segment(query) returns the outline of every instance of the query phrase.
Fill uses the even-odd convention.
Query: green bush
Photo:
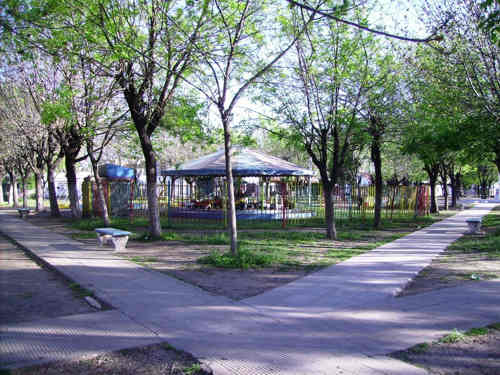
[[[212,265],[217,267],[226,268],[239,268],[243,269],[264,267],[268,267],[275,264],[279,261],[274,254],[260,251],[252,251],[244,248],[239,250],[235,256],[229,252],[221,253],[217,251],[213,251],[207,256],[203,257],[198,260],[199,263]]]

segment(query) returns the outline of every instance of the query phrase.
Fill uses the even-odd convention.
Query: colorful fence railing
[[[265,221],[280,221],[283,225],[315,219],[320,221],[324,219],[324,199],[320,184],[289,183],[264,183],[247,186],[245,191],[237,190],[235,198],[237,218],[239,222],[260,220]],[[160,215],[174,222],[191,221],[206,221],[217,222],[224,226],[227,222],[227,191],[224,184],[215,183],[207,188],[202,186],[183,182],[159,184],[158,192]],[[401,216],[426,215],[429,210],[429,190],[427,186],[385,186],[382,199],[382,215],[386,218]],[[375,199],[375,186],[347,186],[335,188],[334,205],[336,219],[368,218],[373,216]],[[130,204],[132,216],[147,216],[147,201],[146,186],[136,185]],[[207,194],[208,189],[211,193]]]
[[[236,214],[240,225],[254,221],[273,221],[283,225],[314,220],[321,223],[325,215],[324,199],[320,183],[311,184],[304,180],[290,178],[284,181],[259,180],[252,183],[237,183],[235,187]],[[160,215],[172,223],[193,222],[209,222],[222,226],[227,225],[227,188],[224,179],[212,179],[192,181],[181,179],[173,182],[169,181],[158,185],[157,190]],[[429,211],[429,186],[384,186],[382,198],[382,217],[389,218],[427,215]],[[104,189],[109,211],[111,216],[148,217],[147,191],[145,184],[138,184],[131,181],[105,181]],[[336,188],[334,192],[334,209],[337,220],[354,219],[364,219],[373,217],[375,201],[375,186],[343,185]],[[95,189],[88,180],[83,188],[85,212],[90,212],[99,217],[101,210],[96,206]]]

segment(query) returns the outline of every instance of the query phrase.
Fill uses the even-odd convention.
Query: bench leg
[[[122,236],[118,237],[112,237],[112,239],[111,239],[115,249],[115,252],[123,251],[125,248],[128,241],[128,236]]]
[[[101,247],[107,243],[110,239],[110,237],[109,235],[97,234],[98,243],[100,247]]]
[[[466,224],[468,224],[468,229],[470,230],[466,233],[471,234],[479,234],[480,232],[481,224],[480,222],[476,222],[470,223],[470,222]]]

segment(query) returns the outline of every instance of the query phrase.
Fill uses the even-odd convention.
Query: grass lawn
[[[289,224],[285,229],[281,228],[281,222],[265,222],[243,221],[238,234],[239,250],[237,256],[223,250],[230,244],[227,231],[215,228],[216,223],[186,222],[174,229],[163,219],[163,230],[162,238],[157,240],[150,239],[147,230],[147,219],[135,217],[132,223],[128,218],[113,218],[111,226],[133,232],[132,240],[143,242],[179,242],[191,245],[200,245],[210,254],[199,257],[198,263],[223,268],[248,268],[271,267],[286,268],[290,267],[312,269],[337,263],[399,238],[419,228],[429,225],[447,216],[414,217],[394,217],[393,220],[383,219],[381,230],[374,230],[370,219],[353,219],[339,220],[337,241],[332,241],[325,238],[324,223],[316,219]],[[73,236],[76,238],[91,238],[95,236],[93,229],[104,225],[101,219],[85,219],[70,223],[73,228],[83,231]]]
[[[473,328],[469,330],[465,331],[454,330],[434,342],[425,342],[415,345],[408,349],[392,353],[391,356],[427,370],[432,374],[468,374],[473,375],[498,374],[498,370],[500,365],[500,348],[498,344],[500,339],[500,323],[495,323],[485,327]]]
[[[426,369],[432,374],[469,374],[474,375],[497,374],[500,367],[500,323],[496,322],[485,327],[473,328],[467,331],[454,330],[434,342],[423,342],[405,350],[392,353],[391,356],[408,362],[412,364]],[[490,213],[483,218],[482,235],[466,235],[449,246],[443,255],[438,258],[416,278],[413,288],[422,292],[433,290],[432,286],[439,288],[457,285],[458,283],[469,282],[500,277],[500,206],[496,206]],[[425,288],[426,284],[430,284],[432,288]]]
[[[449,247],[450,250],[466,253],[481,253],[491,258],[496,258],[500,259],[500,206],[497,206],[487,215],[482,219],[482,229],[486,234],[483,236],[464,236]]]

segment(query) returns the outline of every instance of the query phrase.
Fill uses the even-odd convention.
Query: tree
[[[277,116],[286,124],[293,135],[299,137],[320,174],[325,203],[325,217],[327,225],[327,238],[334,240],[337,236],[335,223],[334,194],[336,186],[345,181],[347,165],[354,153],[359,151],[366,140],[364,129],[366,124],[361,117],[363,95],[370,85],[368,78],[369,70],[369,50],[372,39],[364,36],[359,32],[353,32],[345,25],[326,19],[321,19],[297,42],[291,68],[286,71],[287,82],[271,87],[269,100],[274,100]]]
[[[386,138],[395,139],[398,137],[398,129],[401,124],[402,104],[400,98],[402,94],[401,91],[400,74],[401,66],[397,65],[392,56],[385,51],[385,55],[374,51],[372,54],[372,61],[369,67],[369,78],[371,82],[371,87],[364,92],[364,109],[362,113],[368,124],[367,131],[370,136],[370,156],[374,167],[375,173],[374,179],[375,185],[374,226],[376,228],[380,227],[381,221],[382,200],[383,190],[382,155],[384,143],[388,142]]]
[[[425,9],[430,25],[441,22],[444,18],[449,20],[443,31],[445,38],[435,47],[443,51],[440,56],[435,55],[439,60],[443,61],[446,67],[453,67],[441,75],[442,84],[451,81],[464,83],[459,107],[462,113],[467,114],[468,119],[461,122],[463,134],[469,134],[485,148],[494,153],[494,161],[500,169],[500,74],[500,48],[497,37],[498,33],[498,24],[488,24],[499,18],[498,4],[494,5],[492,1],[487,0],[479,2],[472,0],[441,0],[427,3]],[[452,89],[457,85],[447,85]]]
[[[203,63],[187,81],[210,101],[216,108],[220,118],[224,133],[225,164],[228,189],[228,208],[230,245],[232,254],[237,254],[237,230],[234,185],[232,170],[232,145],[231,124],[233,120],[233,112],[238,102],[245,92],[254,85],[258,79],[263,77],[293,46],[298,37],[294,36],[284,41],[272,40],[280,46],[270,53],[266,48],[269,36],[263,32],[271,20],[265,19],[271,16],[268,2],[253,0],[214,0],[210,9],[209,17],[214,24],[215,29],[204,42],[200,52]],[[275,20],[281,27],[286,27],[286,18],[279,15]],[[306,24],[312,20],[313,16],[309,16]]]
[[[440,24],[436,24],[433,26],[431,34],[425,38],[419,38],[407,37],[403,35],[399,35],[386,32],[378,28],[371,28],[364,22],[359,21],[355,22],[346,18],[344,11],[351,7],[356,8],[356,4],[352,3],[348,0],[343,0],[341,5],[334,3],[333,7],[329,1],[326,5],[330,5],[330,9],[320,9],[319,6],[314,7],[307,1],[303,1],[287,0],[291,7],[299,7],[307,11],[316,13],[323,17],[327,18],[340,24],[342,24],[373,34],[408,42],[421,43],[427,43],[433,41],[438,41],[442,39],[442,35],[439,35],[439,31],[447,22],[447,20]],[[485,3],[491,2],[493,0],[485,0]]]
[[[483,12],[481,16],[481,21],[479,25],[482,30],[490,35],[491,40],[500,46],[500,40],[499,36],[500,32],[500,5],[498,0],[481,0],[480,3],[480,7]]]
[[[55,183],[55,169],[59,164],[63,156],[62,150],[58,138],[57,130],[64,125],[60,119],[53,116],[53,112],[47,111],[47,107],[51,107],[55,101],[56,92],[60,82],[58,76],[58,72],[46,64],[46,61],[39,59],[36,65],[32,62],[21,65],[19,73],[22,79],[24,89],[29,97],[34,113],[36,113],[36,120],[32,125],[37,129],[34,133],[27,128],[21,133],[29,142],[32,151],[36,158],[32,158],[32,168],[35,174],[35,179],[37,186],[37,202],[41,199],[40,196],[43,195],[42,186],[42,171],[45,170],[49,197],[49,201],[51,216],[58,217],[61,215],[57,199]]]
[[[0,136],[0,144],[2,151],[0,157],[0,161],[2,164],[2,169],[6,172],[9,177],[10,190],[9,193],[9,197],[8,204],[17,209],[18,203],[17,176],[15,166],[16,168],[16,159],[18,155],[14,154],[16,150],[14,146],[13,139],[11,136],[12,133],[6,132],[8,126],[3,116],[0,116],[0,124],[2,128],[3,132]]]
[[[37,121],[39,119],[33,109],[32,102],[27,92],[15,82],[5,79],[0,86],[0,118],[3,123],[3,131],[2,138],[4,153],[3,158],[9,172],[10,178],[17,185],[16,178],[19,176],[21,180],[23,203],[23,207],[27,208],[26,180],[34,167],[33,161],[37,159],[31,147],[31,138],[37,137]],[[17,188],[13,192],[15,203],[17,203]]]
[[[476,168],[477,177],[478,177],[480,195],[482,199],[489,199],[489,194],[491,187],[498,177],[498,171],[492,163],[486,163],[483,161],[478,164]]]
[[[194,44],[199,39],[207,20],[208,0],[197,2],[186,0],[161,1],[157,0],[142,1],[128,0],[83,1],[76,0],[68,1],[63,5],[48,0],[35,3],[27,2],[12,2],[9,12],[15,20],[29,26],[25,29],[7,23],[8,32],[26,44],[35,46],[57,56],[77,56],[92,64],[108,77],[116,79],[129,110],[136,131],[139,137],[142,151],[145,161],[147,186],[150,236],[157,238],[161,235],[157,189],[157,162],[151,139],[166,113],[167,106],[174,98],[182,76],[188,73],[191,67],[196,61],[194,54]]]
[[[474,143],[471,131],[464,131],[463,125],[470,117],[471,110],[474,106],[472,101],[463,99],[463,93],[466,89],[466,84],[456,73],[456,66],[448,62],[445,56],[433,50],[426,48],[417,48],[412,58],[408,59],[408,69],[406,79],[408,88],[407,93],[406,113],[408,124],[405,130],[404,149],[418,157],[424,163],[424,169],[427,173],[431,189],[431,213],[437,213],[438,209],[435,191],[435,187],[441,170],[442,175],[443,162],[447,163],[446,168],[451,181],[452,189],[452,204],[456,203],[456,188],[457,184],[455,171],[460,159],[456,156],[470,147]]]

